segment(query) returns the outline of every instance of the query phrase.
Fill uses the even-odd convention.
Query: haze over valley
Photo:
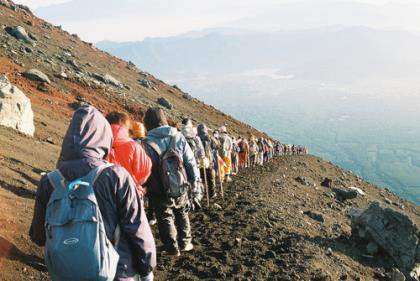
[[[309,147],[311,152],[330,160],[383,187],[387,187],[420,204],[420,110],[420,86],[418,82],[420,75],[420,44],[418,14],[420,7],[416,2],[404,1],[386,3],[382,1],[304,1],[263,1],[259,10],[252,15],[247,3],[232,2],[231,12],[226,12],[223,18],[206,18],[190,28],[174,19],[173,29],[159,28],[159,20],[148,25],[146,19],[153,18],[152,9],[159,1],[154,4],[139,3],[141,25],[129,16],[118,24],[111,24],[106,34],[96,34],[94,25],[89,25],[92,30],[80,29],[83,22],[89,22],[87,15],[80,12],[77,25],[72,25],[72,19],[61,16],[68,10],[79,9],[76,0],[38,9],[36,13],[52,21],[58,17],[67,29],[78,31],[84,38],[96,41],[110,39],[96,43],[98,47],[124,59],[133,61],[141,68],[172,84],[176,84],[192,95],[264,131],[286,143],[300,143]],[[178,13],[164,15],[171,17],[175,14],[193,22],[193,17],[172,7]],[[105,19],[106,7],[89,16]],[[192,5],[195,17],[202,15],[204,10]],[[123,15],[128,2],[124,0],[118,10]],[[224,5],[216,1],[213,10]],[[129,20],[133,28],[127,28]]]

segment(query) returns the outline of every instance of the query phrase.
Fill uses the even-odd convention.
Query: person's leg
[[[170,207],[166,202],[162,202],[162,200],[152,200],[155,208],[155,212],[158,225],[159,236],[163,244],[165,249],[170,252],[174,252],[178,250],[177,235],[177,231],[175,227],[174,220],[174,216],[173,207]]]
[[[212,197],[215,195],[216,195],[215,189],[216,185],[216,174],[214,170],[215,169],[209,168],[207,169],[206,170],[207,178],[207,182],[208,186],[209,196]]]
[[[192,247],[190,246],[192,239],[190,222],[188,214],[189,210],[186,203],[184,205],[180,207],[174,208],[175,222],[178,233],[178,240],[180,247],[181,250],[186,250],[187,246]]]

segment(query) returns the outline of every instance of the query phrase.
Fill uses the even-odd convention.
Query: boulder
[[[32,41],[32,40],[24,28],[20,26],[16,26],[12,27],[6,27],[5,30],[7,33],[19,40],[23,41],[27,43],[31,43]]]
[[[143,79],[139,81],[140,85],[144,87],[149,89],[153,87],[151,81],[150,81],[146,79]]]
[[[313,211],[306,211],[303,213],[314,220],[321,222],[324,222],[325,221],[324,217],[321,213]]]
[[[42,72],[36,69],[32,69],[28,70],[21,74],[26,78],[34,81],[43,82],[48,84],[52,83],[51,82],[48,76]]]
[[[171,103],[166,99],[162,97],[160,99],[159,97],[157,101],[158,103],[159,104],[170,110],[174,108],[172,107],[174,107],[172,103]]]
[[[104,83],[109,84],[115,86],[119,88],[124,88],[124,84],[122,83],[111,75],[110,74],[100,75],[102,74],[93,73],[92,76],[96,79]]]
[[[183,98],[189,101],[193,100],[193,98],[190,94],[186,93],[183,93]]]
[[[327,187],[330,188],[332,187],[332,179],[328,178],[324,178],[322,182],[321,181],[321,186]]]
[[[0,75],[0,125],[12,128],[21,132],[28,135],[33,136],[35,131],[34,122],[34,117],[29,98],[27,98],[23,92],[18,89],[18,88],[11,84],[5,75]]]
[[[401,213],[388,208],[382,208],[377,201],[370,205],[368,209],[351,212],[352,216],[352,233],[354,238],[367,242],[374,242],[386,253],[394,260],[400,270],[408,276],[409,273],[415,281],[417,277],[417,267],[420,262],[420,242],[418,226],[407,216]]]
[[[308,180],[304,177],[303,176],[299,176],[295,178],[296,181],[301,184],[304,185],[308,186],[311,185]]]
[[[346,190],[338,188],[333,188],[333,192],[336,194],[336,198],[340,201],[345,201],[351,199],[355,199],[358,195],[359,193],[355,190]]]

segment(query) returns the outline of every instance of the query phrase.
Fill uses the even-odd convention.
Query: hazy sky
[[[281,0],[133,0],[16,0],[16,2],[30,6],[39,16],[57,25],[61,25],[72,33],[76,33],[87,41],[95,42],[103,40],[126,41],[142,40],[147,37],[157,37],[170,36],[211,27],[227,26],[242,28],[253,28],[261,23],[260,27],[292,29],[315,28],[328,25],[365,25],[377,28],[401,28],[413,31],[420,32],[420,1],[406,0]]]

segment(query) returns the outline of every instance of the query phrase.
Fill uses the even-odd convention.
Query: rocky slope
[[[158,280],[364,280],[385,279],[393,264],[391,258],[365,258],[363,247],[358,248],[350,234],[350,220],[347,214],[349,207],[365,207],[373,200],[407,213],[417,223],[420,211],[419,207],[375,187],[330,164],[312,156],[280,157],[266,167],[242,172],[234,182],[227,186],[225,201],[216,200],[211,207],[193,215],[195,251],[178,259],[159,257]],[[19,133],[10,128],[0,127],[0,280],[48,280],[40,249],[31,242],[27,234],[31,218],[35,192],[41,173],[53,169],[59,152],[61,141],[74,108],[81,102],[89,101],[105,113],[111,110],[126,110],[135,118],[140,118],[147,106],[156,106],[160,97],[168,102],[166,110],[174,123],[184,116],[192,116],[194,120],[217,126],[225,124],[237,134],[258,133],[256,130],[192,98],[175,87],[170,86],[130,64],[98,50],[89,43],[82,42],[78,38],[33,16],[28,9],[4,0],[0,0],[0,74],[6,74],[10,81],[30,98],[35,119],[35,134],[33,138]],[[345,202],[338,201],[331,189],[318,186],[324,177],[334,178],[335,186],[358,186],[368,194]],[[31,69],[36,69],[48,76],[35,75]]]

